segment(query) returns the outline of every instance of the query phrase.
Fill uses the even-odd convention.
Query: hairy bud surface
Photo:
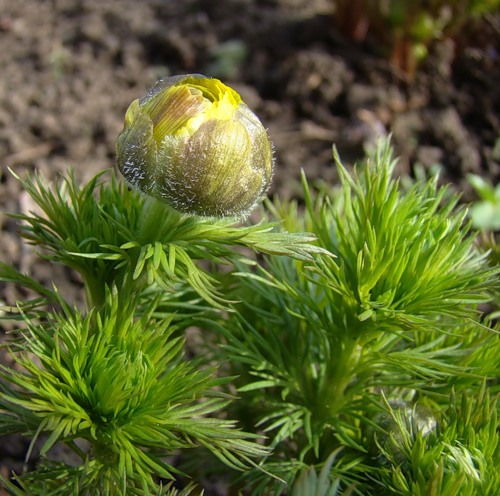
[[[144,98],[133,101],[126,112],[124,128],[117,141],[118,168],[129,183],[143,192],[168,204],[179,212],[212,217],[237,216],[244,217],[265,193],[270,185],[273,169],[272,147],[266,131],[259,119],[243,102],[239,94],[218,80],[195,74],[190,75],[166,77],[157,82]]]

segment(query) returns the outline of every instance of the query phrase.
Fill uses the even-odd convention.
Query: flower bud
[[[180,212],[205,216],[244,216],[266,192],[270,184],[273,167],[272,149],[267,133],[259,119],[242,101],[239,94],[218,80],[198,75],[186,75],[163,78],[142,99],[133,101],[126,113],[124,128],[117,141],[118,168],[129,183],[143,192],[164,202]]]
[[[371,443],[371,451],[378,454],[380,460],[384,463],[391,460],[401,465],[405,460],[407,455],[404,450],[405,444],[405,432],[412,437],[412,442],[416,435],[419,434],[424,437],[435,431],[437,426],[437,420],[433,413],[428,407],[417,404],[411,404],[401,400],[390,400],[389,403],[392,413],[385,411],[378,413],[373,417],[372,422],[374,426],[378,426],[379,429],[375,429],[370,425],[367,429],[367,436]],[[398,423],[393,416],[398,415],[401,420],[402,425],[398,425]]]

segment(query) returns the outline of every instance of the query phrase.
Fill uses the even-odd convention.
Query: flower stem
[[[141,244],[145,244],[153,240],[160,238],[158,230],[164,223],[165,216],[177,215],[180,219],[180,215],[167,205],[152,197],[146,197],[143,207],[139,224],[139,228],[137,234],[137,239]]]
[[[324,381],[317,398],[320,415],[325,419],[330,418],[338,414],[349,400],[351,394],[345,392],[355,376],[354,371],[359,361],[360,355],[360,349],[358,339],[349,337],[339,338],[335,356],[331,360],[327,367]]]

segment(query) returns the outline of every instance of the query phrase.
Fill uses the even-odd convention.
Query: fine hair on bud
[[[264,195],[270,186],[273,173],[273,159],[272,146],[265,128],[259,119],[242,100],[238,93],[217,79],[193,74],[189,75],[165,77],[159,80],[143,98],[133,101],[126,112],[124,128],[117,140],[117,163],[120,171],[131,186],[165,203],[181,213],[212,217],[245,217]]]

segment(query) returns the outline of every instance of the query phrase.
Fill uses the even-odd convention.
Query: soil
[[[443,181],[452,183],[470,199],[466,173],[477,173],[498,184],[500,176],[500,56],[499,15],[492,16],[471,34],[462,33],[461,40],[437,42],[413,80],[381,58],[374,43],[358,44],[340,35],[332,20],[332,2],[327,0],[77,0],[0,0],[0,162],[2,169],[0,188],[0,210],[6,212],[28,211],[34,207],[7,168],[22,176],[36,171],[52,179],[72,166],[78,178],[84,181],[101,170],[115,166],[115,140],[122,127],[124,113],[130,102],[143,95],[160,76],[187,73],[201,73],[220,78],[240,92],[245,102],[261,117],[274,143],[276,162],[275,178],[271,193],[291,197],[300,196],[299,173],[303,168],[310,181],[336,181],[332,152],[333,143],[348,163],[356,162],[379,137],[392,132],[401,174],[413,175],[415,164],[428,168],[441,163]],[[72,274],[65,270],[34,262],[33,250],[22,246],[13,220],[0,213],[0,251],[2,260],[13,264],[49,285],[52,281],[77,295],[80,287]],[[0,474],[21,469],[27,443],[16,438],[0,443]],[[13,302],[18,294],[11,286],[1,286],[0,301]]]

